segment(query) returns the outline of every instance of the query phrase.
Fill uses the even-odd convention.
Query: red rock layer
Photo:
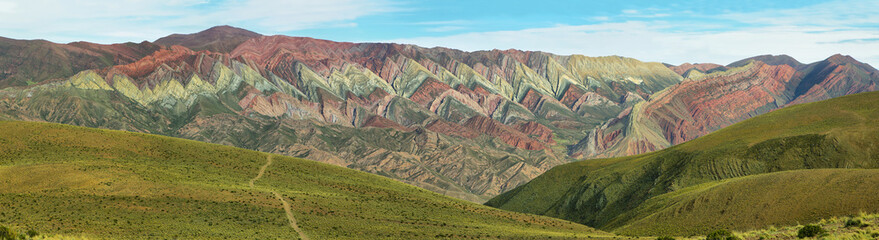
[[[409,127],[403,126],[386,118],[381,116],[373,115],[364,122],[362,126],[365,127],[388,128],[392,128],[400,131],[409,132],[415,130]]]
[[[481,134],[467,127],[454,123],[439,119],[424,127],[429,130],[434,132],[439,133],[450,136],[456,136],[471,139],[478,137]]]
[[[157,51],[152,54],[132,63],[113,67],[114,71],[126,75],[132,78],[138,78],[146,75],[156,70],[161,65],[167,62],[180,61],[184,58],[193,55],[194,51],[181,46],[173,46],[169,49],[164,49]]]
[[[547,143],[554,144],[555,142],[553,139],[553,134],[552,130],[547,127],[543,125],[533,121],[528,121],[530,122],[521,123],[514,125],[513,128],[542,142]]]
[[[788,100],[777,101],[781,99],[790,98],[786,95],[787,87],[792,81],[797,82],[802,76],[792,67],[785,65],[772,66],[758,63],[746,71],[734,75],[717,77],[700,81],[684,82],[672,88],[661,96],[656,96],[645,105],[643,115],[659,125],[665,138],[674,145],[684,142],[718,129],[770,110],[785,104]]]
[[[483,133],[487,135],[495,137],[512,146],[529,150],[541,150],[547,148],[538,141],[530,138],[526,135],[493,119],[483,116],[474,116],[466,121],[463,126],[465,126]]]
[[[451,89],[450,86],[437,80],[432,78],[427,78],[409,99],[413,101],[424,107],[428,106],[439,96],[443,93]]]

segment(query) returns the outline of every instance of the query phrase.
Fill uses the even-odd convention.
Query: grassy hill
[[[722,180],[694,186],[661,195],[650,199],[636,209],[630,212],[633,216],[626,216],[618,219],[637,219],[617,229],[616,232],[627,235],[651,235],[655,236],[672,235],[685,236],[702,234],[718,229],[750,230],[764,228],[768,226],[786,226],[818,221],[829,216],[844,216],[864,212],[879,212],[879,174],[878,169],[814,169],[777,172]]]
[[[722,184],[716,181],[759,174],[802,169],[839,168],[879,168],[879,108],[875,107],[879,100],[879,91],[842,97],[824,101],[788,107],[747,120],[694,140],[660,151],[628,157],[589,160],[558,166],[528,183],[490,200],[487,205],[520,212],[539,214],[567,219],[606,230],[619,230],[665,208],[650,208],[649,204],[673,198],[663,194],[694,190],[690,187],[702,184]],[[691,221],[711,222],[716,215],[701,215],[694,213],[664,216],[687,218]],[[876,206],[877,195],[860,195],[866,192],[851,191],[844,194],[851,198],[865,198]],[[707,196],[716,192],[695,191],[689,199]],[[830,217],[838,212],[819,212],[809,218]],[[634,232],[650,232],[657,229],[629,227]],[[828,198],[810,199],[818,203],[833,204]],[[801,211],[812,211],[807,203],[801,201]],[[734,225],[729,227],[754,227],[762,224]],[[746,197],[758,198],[757,194],[741,194]],[[743,180],[747,182],[762,179],[756,177]],[[696,225],[677,226],[696,229]],[[738,213],[727,213],[722,217],[729,217]],[[800,191],[812,190],[803,185]],[[702,231],[679,231],[706,234]],[[773,222],[766,219],[760,223],[769,224]],[[654,225],[658,230],[663,227]]]
[[[433,238],[438,237],[467,238],[573,238],[606,237],[612,235],[570,222],[551,218],[505,211],[446,197],[387,178],[312,161],[169,137],[42,123],[0,121],[0,220],[0,224],[18,229],[34,229],[43,234],[90,238],[157,239],[177,238],[288,239],[292,238],[327,239]]]

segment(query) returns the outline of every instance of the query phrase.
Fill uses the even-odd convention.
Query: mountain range
[[[873,67],[839,54],[815,63],[803,64],[787,56],[760,56],[724,66],[717,64],[685,64],[676,66],[615,56],[600,57],[566,56],[514,49],[468,52],[445,48],[426,48],[405,44],[336,42],[302,37],[270,36],[222,25],[195,34],[176,34],[151,42],[104,45],[82,42],[60,44],[39,40],[0,39],[0,119],[51,122],[165,135],[310,159],[386,176],[452,197],[481,202],[525,183],[553,167],[584,158],[621,156],[644,153],[674,146],[744,120],[783,107],[875,90],[879,74]]]

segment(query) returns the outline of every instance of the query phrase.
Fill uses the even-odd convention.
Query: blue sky
[[[737,1],[549,1],[472,1],[456,0],[434,1],[396,0],[173,0],[165,1],[143,0],[0,0],[0,36],[19,39],[45,39],[56,42],[86,41],[106,43],[150,41],[172,33],[192,33],[217,25],[233,25],[269,35],[278,34],[319,38],[338,41],[411,43],[427,47],[441,46],[471,51],[510,48],[545,51],[560,54],[582,54],[590,56],[617,55],[632,57],[645,61],[656,61],[678,64],[685,62],[712,62],[724,64],[746,57],[763,54],[788,54],[804,62],[817,61],[836,53],[846,54],[876,66],[879,62],[879,0],[830,1],[826,0],[774,1],[741,0]]]

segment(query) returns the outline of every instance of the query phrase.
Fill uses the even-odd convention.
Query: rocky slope
[[[448,195],[475,201],[481,201],[522,184],[553,166],[569,162],[564,146],[585,136],[584,129],[590,129],[656,92],[681,81],[681,77],[659,63],[646,63],[623,57],[558,56],[546,53],[513,50],[470,52],[441,48],[428,49],[410,45],[375,43],[349,43],[288,36],[257,36],[242,42],[230,51],[224,51],[235,42],[221,37],[229,34],[245,37],[250,36],[225,26],[190,35],[172,35],[160,41],[164,44],[184,44],[156,48],[151,54],[115,65],[79,71],[63,81],[50,82],[32,87],[0,90],[0,114],[2,118],[53,122],[161,134],[308,158],[388,176]]]
[[[596,128],[577,144],[569,148],[570,154],[586,158],[624,156],[649,152],[665,148],[691,140],[735,123],[785,106],[822,100],[850,94],[877,90],[879,74],[874,68],[846,56],[835,55],[825,60],[804,66],[793,66],[786,64],[774,65],[752,60],[746,65],[729,69],[725,71],[691,76],[680,83],[652,96],[649,101],[640,103],[611,120]]]

